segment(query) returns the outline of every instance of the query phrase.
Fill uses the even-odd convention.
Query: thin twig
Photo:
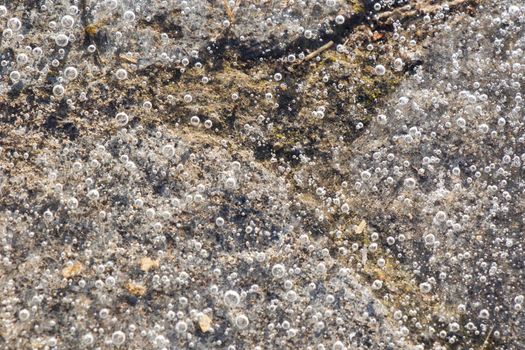
[[[494,325],[492,325],[489,331],[485,340],[480,349],[481,350],[482,350],[486,349],[489,343],[489,340],[492,334],[494,327]]]
[[[227,0],[223,0],[223,2],[227,16],[229,17],[231,23],[233,24],[235,21],[235,17],[231,8],[229,5]]]
[[[138,60],[131,56],[125,55],[118,55],[119,59],[127,63],[132,64],[137,64],[138,62]]]
[[[312,52],[305,57],[303,61],[308,61],[314,58],[331,47],[334,43],[333,41],[329,41],[329,42]]]

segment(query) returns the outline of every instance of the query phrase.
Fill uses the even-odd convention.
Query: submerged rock
[[[0,314],[0,344],[3,349],[41,348],[276,349],[519,349],[524,345],[522,183],[524,35],[525,8],[517,1],[386,1],[238,1],[82,0],[74,2],[50,1],[14,1],[0,7],[0,290],[3,296]]]

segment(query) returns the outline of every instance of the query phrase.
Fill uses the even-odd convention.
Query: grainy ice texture
[[[518,0],[403,0],[241,1],[117,0],[0,0],[0,349],[302,349],[323,350],[386,349],[525,349],[524,183],[525,151],[524,75],[525,71],[525,4]]]

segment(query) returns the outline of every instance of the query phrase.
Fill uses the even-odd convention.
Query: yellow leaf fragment
[[[136,296],[143,296],[146,292],[146,287],[141,284],[136,283],[132,282],[128,282],[125,287],[130,293]]]
[[[365,220],[362,220],[359,225],[358,225],[356,229],[356,233],[359,234],[363,233],[367,225],[367,224]]]
[[[158,268],[159,266],[159,262],[158,260],[154,260],[148,257],[143,257],[140,261],[140,267],[142,271],[147,272],[151,269]]]
[[[98,30],[97,26],[93,24],[90,24],[85,27],[85,32],[90,35],[92,36],[96,35],[96,34]]]
[[[62,273],[63,277],[68,278],[70,278],[79,275],[83,270],[83,266],[80,262],[76,262],[72,264],[68,266],[67,266],[62,269]]]
[[[211,318],[205,314],[203,314],[199,317],[198,322],[198,324],[201,331],[205,333],[211,330],[211,326],[212,322]]]

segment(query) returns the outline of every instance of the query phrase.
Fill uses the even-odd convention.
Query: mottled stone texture
[[[523,212],[524,123],[523,98],[525,9],[519,0],[392,1],[344,0],[301,1],[17,0],[0,2],[0,349],[446,349],[525,349]]]

